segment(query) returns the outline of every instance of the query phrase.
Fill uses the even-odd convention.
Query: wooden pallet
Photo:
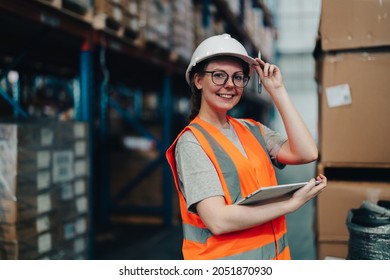
[[[99,30],[103,30],[112,34],[118,37],[122,37],[123,35],[123,28],[120,22],[119,22],[113,18],[104,13],[98,13],[100,14],[95,14],[93,17],[92,24],[95,29]]]
[[[171,51],[170,50],[163,47],[154,42],[145,40],[144,48],[150,52],[151,53],[159,56],[163,56],[170,57],[171,53]]]
[[[54,8],[60,10],[65,13],[71,16],[89,22],[93,21],[92,20],[93,11],[92,7],[86,7],[82,5],[77,3],[76,1],[62,0],[35,0],[37,1]]]
[[[137,39],[140,33],[136,31],[132,30],[131,29],[126,27],[122,27],[121,34],[123,37],[128,39],[133,40]]]
[[[137,32],[125,26],[121,23],[117,21],[113,18],[104,13],[95,14],[92,22],[93,28],[97,30],[101,30],[121,39],[125,42],[131,45],[136,45],[140,47],[143,47],[143,42],[140,38],[140,32]]]
[[[335,180],[342,181],[340,180],[355,181],[390,181],[390,164],[368,163],[350,163],[328,162],[319,162],[317,166],[317,173],[326,175],[329,180]]]

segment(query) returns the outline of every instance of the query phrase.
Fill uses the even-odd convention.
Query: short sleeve
[[[285,167],[285,164],[283,164],[277,161],[279,151],[282,146],[287,140],[287,138],[282,136],[279,132],[277,132],[262,124],[262,126],[264,134],[264,140],[271,159],[273,163],[277,168],[281,169]]]
[[[195,205],[202,200],[214,196],[222,196],[224,195],[220,180],[214,166],[191,131],[186,131],[180,137],[176,145],[175,152],[175,156],[180,188],[183,193],[187,203],[188,210],[196,213]]]

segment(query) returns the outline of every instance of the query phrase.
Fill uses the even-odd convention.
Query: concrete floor
[[[97,238],[94,255],[94,259],[101,260],[179,260],[183,259],[181,251],[182,234],[182,230],[180,226],[165,227],[158,225],[115,225],[111,227],[101,231],[97,234]]]

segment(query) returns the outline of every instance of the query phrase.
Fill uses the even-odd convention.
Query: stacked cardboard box
[[[390,169],[390,150],[386,147],[390,141],[390,125],[388,121],[390,114],[387,107],[390,102],[388,91],[390,84],[387,73],[390,68],[390,23],[386,18],[390,11],[390,0],[378,1],[348,0],[344,1],[324,0],[322,6],[318,47],[316,55],[317,63],[317,78],[319,85],[319,133],[320,161],[318,165],[318,171],[328,176],[328,188],[318,199],[317,217],[318,249],[318,257],[322,259],[328,257],[346,258],[348,251],[348,240],[349,236],[346,222],[348,211],[353,208],[358,208],[365,199],[375,203],[381,199],[390,200],[390,185],[385,175]],[[347,176],[340,171],[334,178],[328,170],[349,169],[357,176]]]
[[[111,30],[114,31],[119,31],[123,25],[125,19],[125,15],[124,8],[125,0],[94,0],[94,15],[93,24],[94,28],[99,29],[104,29],[107,31]]]
[[[172,14],[172,10],[170,1],[165,0],[159,1],[148,0],[140,2],[140,20],[142,21],[143,27],[141,30],[141,38],[145,45],[158,48],[164,50],[169,50],[171,46],[170,38],[171,32]]]
[[[265,14],[264,10],[256,5],[253,5],[253,1],[249,1],[245,1],[243,6],[244,10],[244,27],[248,34],[252,39],[255,46],[261,50],[262,56],[269,59],[273,58],[274,52],[274,39],[276,34],[274,28],[270,26],[266,26]]]
[[[190,60],[192,53],[194,49],[194,6],[192,0],[187,0],[185,1],[174,1],[172,5],[172,49],[174,54],[186,61]]]
[[[363,201],[371,201],[376,202],[380,200],[390,200],[390,183],[382,182],[361,182],[343,180],[341,181],[330,180],[326,190],[319,197],[317,201],[317,221],[318,243],[318,258],[323,259],[331,257],[340,258],[346,258],[348,254],[348,250],[349,232],[346,223],[347,216],[350,209],[358,209]]]
[[[49,5],[55,8],[60,10],[65,13],[69,14],[80,19],[82,19],[88,22],[90,22],[92,18],[92,1],[90,0],[34,0],[40,2],[41,2],[47,5]]]
[[[36,121],[32,120],[21,123],[0,123],[0,253],[0,259],[87,259],[88,229],[88,142],[86,125],[82,123],[42,120]]]
[[[139,36],[140,28],[139,10],[140,8],[140,0],[124,0],[124,17],[123,21],[124,25],[124,36],[127,37],[134,39],[138,37]]]

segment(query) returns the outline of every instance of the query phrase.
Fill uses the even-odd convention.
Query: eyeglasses
[[[204,73],[208,73],[212,75],[212,79],[213,83],[220,86],[225,85],[228,80],[230,76],[226,72],[221,70],[216,70],[218,71],[203,71]],[[233,83],[236,87],[243,88],[248,84],[250,77],[246,75],[241,72],[237,72],[233,74],[232,79]]]

